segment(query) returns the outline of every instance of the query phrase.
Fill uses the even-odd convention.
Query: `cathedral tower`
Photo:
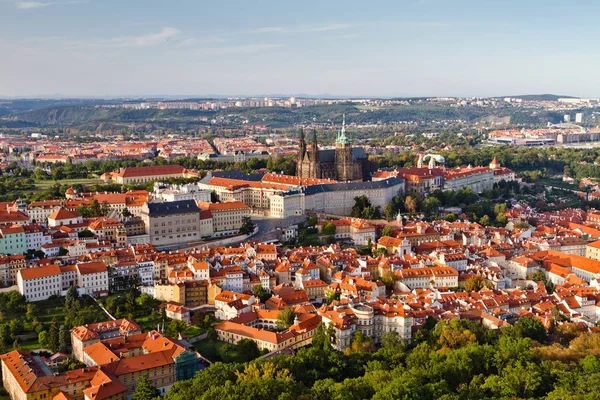
[[[335,157],[335,167],[337,171],[337,179],[341,181],[348,181],[355,180],[353,170],[352,150],[351,141],[346,135],[345,124],[345,115],[344,115],[341,129],[338,133],[336,140]]]
[[[311,159],[311,178],[320,178],[321,176],[319,154],[316,129],[313,129],[313,136],[310,155]]]
[[[300,131],[299,150],[297,160],[296,174],[300,177],[305,177],[303,169],[303,162],[306,156],[306,143],[305,139],[304,130],[302,127]]]

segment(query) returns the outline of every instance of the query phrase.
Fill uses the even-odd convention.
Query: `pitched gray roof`
[[[197,213],[199,214],[200,210],[194,200],[179,200],[181,201],[167,202],[148,203],[149,213],[150,216],[155,216],[176,214],[185,213]]]
[[[392,177],[387,179],[378,181],[354,182],[323,184],[309,186],[305,188],[304,193],[308,195],[325,192],[359,190],[386,188],[402,184],[402,180],[396,177]]]

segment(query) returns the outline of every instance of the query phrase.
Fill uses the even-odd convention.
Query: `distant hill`
[[[521,95],[501,96],[497,96],[497,98],[519,98],[524,100],[533,101],[555,101],[561,98],[578,98],[574,96],[559,95],[549,94],[530,94],[528,95]]]

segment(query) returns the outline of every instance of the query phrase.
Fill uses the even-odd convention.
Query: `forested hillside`
[[[406,346],[393,331],[383,336],[381,349],[375,349],[369,338],[356,333],[351,349],[343,353],[332,349],[326,329],[320,326],[313,339],[313,345],[299,350],[295,356],[282,355],[268,360],[259,359],[245,364],[214,364],[191,380],[176,383],[166,396],[167,400],[212,399],[257,399],[352,400],[373,399],[382,400],[415,399],[473,400],[478,399],[597,399],[600,392],[600,333],[581,333],[573,323],[553,326],[550,337],[538,319],[522,318],[514,325],[504,328],[501,332],[490,330],[477,323],[464,320],[443,321],[438,323],[428,321],[426,328],[416,334],[410,346]]]

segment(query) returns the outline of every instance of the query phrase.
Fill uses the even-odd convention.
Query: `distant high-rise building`
[[[564,122],[570,122],[571,120],[571,116],[569,114],[565,114],[564,117]]]
[[[576,113],[575,120],[576,123],[582,123],[583,121],[583,113]]]

